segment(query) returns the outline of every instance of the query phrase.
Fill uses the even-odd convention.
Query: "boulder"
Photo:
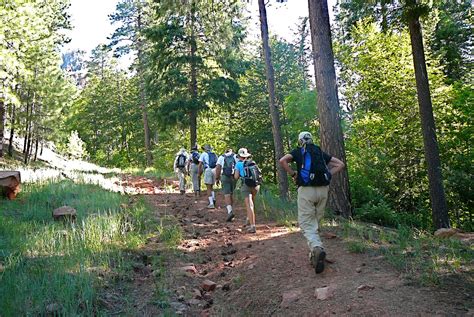
[[[19,171],[0,171],[0,195],[4,196],[11,200],[15,198],[20,191],[21,178],[20,173]]]
[[[77,214],[75,209],[69,206],[63,206],[54,210],[52,214],[53,218],[56,220],[66,219],[75,220]]]

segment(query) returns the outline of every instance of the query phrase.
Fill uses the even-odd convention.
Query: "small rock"
[[[372,290],[376,287],[370,285],[362,284],[364,285],[360,285],[357,289],[357,291],[361,291]]]
[[[302,294],[302,290],[298,289],[289,291],[283,293],[282,300],[280,307],[284,308],[288,308],[290,305],[292,303],[296,301],[300,298]]]
[[[333,291],[331,287],[327,286],[329,287],[317,288],[315,291],[315,297],[319,300],[324,300],[329,299],[332,295]]]
[[[210,280],[206,280],[201,284],[201,288],[206,291],[211,291],[215,290],[216,286],[216,283]]]
[[[219,221],[218,220],[215,220],[211,221],[211,224],[219,224]]]
[[[252,269],[256,266],[255,265],[253,262],[252,264],[250,264],[248,268],[251,269]]]
[[[192,306],[194,305],[198,306],[197,305],[201,304],[201,300],[193,298],[193,299],[188,300],[187,303]]]
[[[181,271],[189,273],[196,274],[198,272],[195,266],[193,265],[187,265],[189,266],[184,266],[180,268],[181,270]]]
[[[52,215],[55,220],[65,219],[69,219],[73,220],[77,218],[76,217],[77,213],[75,209],[69,206],[63,206],[56,209],[52,212]]]
[[[359,273],[363,272],[362,271],[362,270],[359,266],[357,269],[356,267],[356,272]]]
[[[198,289],[193,289],[192,294],[193,294],[193,298],[198,299],[202,299],[202,294],[200,290]]]
[[[329,258],[325,258],[325,262],[329,263],[330,264],[334,264],[336,261],[333,259]]]
[[[252,244],[248,244],[247,247],[247,248],[251,248],[252,246]]]

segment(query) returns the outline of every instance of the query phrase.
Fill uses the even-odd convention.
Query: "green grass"
[[[129,197],[106,191],[95,185],[77,184],[67,181],[31,185],[27,184],[23,186],[23,191],[15,201],[0,201],[0,262],[3,266],[3,272],[0,272],[0,310],[2,316],[59,314],[64,315],[106,315],[108,310],[97,301],[105,284],[126,280],[132,268],[133,253],[143,246],[151,230],[155,230],[158,224],[153,221],[144,202],[138,199],[131,202]],[[55,222],[50,215],[54,209],[64,205],[69,205],[77,210],[77,219],[75,223]]]
[[[395,230],[364,223],[339,219],[340,227],[344,238],[348,243],[348,250],[355,253],[364,252],[369,252],[374,255],[383,255],[391,264],[408,278],[425,285],[442,285],[449,281],[458,280],[460,287],[463,283],[466,287],[474,285],[472,274],[474,259],[474,251],[472,247],[455,239],[439,239],[427,232],[402,226]]]

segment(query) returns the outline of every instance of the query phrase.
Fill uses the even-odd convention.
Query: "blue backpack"
[[[209,161],[208,167],[212,169],[216,167],[217,163],[217,159],[218,159],[216,154],[212,152],[208,152],[208,157],[209,157],[208,161]]]
[[[298,185],[303,186],[325,186],[329,185],[332,176],[329,171],[323,155],[323,151],[317,146],[313,144],[309,144],[305,147],[301,148],[301,166],[298,167]]]

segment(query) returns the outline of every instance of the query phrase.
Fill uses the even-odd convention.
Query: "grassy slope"
[[[98,304],[99,290],[109,279],[119,279],[131,269],[132,264],[125,254],[131,250],[135,250],[145,243],[148,232],[157,226],[147,216],[149,212],[144,203],[139,200],[131,204],[128,197],[106,191],[95,185],[75,184],[69,181],[59,181],[39,185],[32,184],[24,186],[22,194],[15,201],[0,201],[0,261],[3,267],[0,276],[0,311],[6,316],[17,314],[40,314],[59,312],[66,315],[85,314],[100,314],[102,309]],[[52,210],[63,205],[68,205],[76,208],[78,215],[76,223],[55,222],[51,216]]]

